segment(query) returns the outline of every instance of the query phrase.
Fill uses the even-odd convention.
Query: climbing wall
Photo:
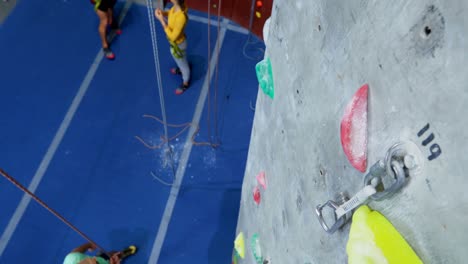
[[[351,221],[332,234],[325,232],[318,220],[315,207],[330,200],[339,203],[339,193],[351,197],[364,187],[363,181],[371,166],[383,159],[392,145],[400,142],[411,160],[404,160],[404,183],[396,192],[382,200],[370,200],[369,207],[381,213],[398,231],[424,263],[466,263],[468,252],[462,245],[468,244],[468,179],[466,175],[468,168],[468,135],[465,124],[468,113],[468,73],[466,65],[468,61],[468,2],[463,0],[435,1],[424,0],[402,1],[274,0],[270,24],[264,29],[267,34],[265,56],[271,63],[273,97],[270,89],[259,90],[248,160],[245,173],[237,232],[237,247],[241,248],[241,233],[245,251],[234,253],[233,263],[261,263],[266,259],[271,263],[290,264],[303,263],[348,263],[346,249]],[[259,83],[268,82],[266,64],[260,67]],[[333,223],[333,213],[326,207],[323,212],[329,224]]]
[[[16,5],[17,0],[1,0],[0,3],[0,24],[2,24]]]

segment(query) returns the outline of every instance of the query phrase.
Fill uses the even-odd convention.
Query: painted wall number
[[[429,149],[430,153],[429,157],[428,155],[428,160],[430,161],[439,157],[442,152],[441,148],[440,147],[437,143],[433,143],[435,144],[430,145]],[[431,143],[434,139],[435,137],[433,133],[430,133],[422,142],[421,144],[425,147]],[[419,137],[423,136],[430,127],[430,125],[429,123],[425,126],[417,133],[418,137]]]

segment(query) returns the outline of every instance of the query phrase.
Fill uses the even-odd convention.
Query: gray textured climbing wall
[[[246,257],[238,263],[255,263],[250,245],[252,235],[258,233],[262,255],[275,264],[318,263],[347,263],[346,248],[350,224],[331,235],[324,232],[315,215],[315,207],[343,192],[353,195],[363,187],[363,173],[353,168],[343,152],[340,137],[340,124],[345,108],[362,84],[369,84],[367,168],[383,157],[388,148],[399,141],[412,142],[417,148],[418,172],[412,174],[403,189],[389,199],[369,203],[370,207],[382,213],[397,229],[425,263],[466,263],[468,252],[463,245],[468,245],[468,142],[467,124],[468,108],[468,1],[461,0],[439,1],[401,1],[274,0],[265,56],[271,58],[276,96],[272,99],[260,91],[257,102],[248,160],[243,184],[241,206],[237,232],[243,232],[246,239]],[[260,188],[261,202],[256,205],[252,193],[257,183],[255,176],[265,170],[267,189]],[[418,134],[428,123],[429,127],[420,137]]]
[[[17,0],[0,0],[0,23],[1,25],[11,12],[15,6],[17,2]]]

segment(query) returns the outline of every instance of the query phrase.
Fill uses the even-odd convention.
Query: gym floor
[[[258,85],[255,74],[255,65],[262,57],[263,43],[232,22],[224,19],[218,37],[216,17],[212,17],[209,40],[206,14],[190,10],[190,20],[186,29],[189,42],[188,56],[192,66],[191,88],[178,97],[173,91],[180,83],[180,77],[171,75],[169,69],[174,65],[164,33],[158,23],[156,28],[167,119],[170,124],[192,123],[192,133],[198,123],[201,129],[194,135],[197,142],[220,142],[220,147],[200,146],[192,143],[191,132],[187,130],[170,142],[173,154],[171,159],[167,148],[149,149],[134,137],[139,136],[150,144],[158,145],[164,132],[163,124],[142,115],[148,114],[162,118],[147,9],[131,2],[118,2],[116,11],[121,15],[123,34],[115,39],[111,45],[117,59],[110,61],[103,58],[97,33],[97,18],[89,2],[83,1],[19,1],[0,26],[0,167],[14,177],[106,250],[119,250],[131,244],[138,246],[138,252],[124,263],[230,263],[238,215],[241,188],[246,162]],[[2,205],[0,212],[0,263],[61,263],[68,252],[87,241],[1,176],[0,183],[0,198]],[[215,69],[217,55],[216,43],[220,44],[217,75]],[[169,128],[169,136],[177,134],[181,128]],[[212,59],[208,61],[208,46],[211,50]]]

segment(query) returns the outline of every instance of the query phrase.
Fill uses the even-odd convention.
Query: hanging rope
[[[212,142],[211,133],[211,124],[210,120],[211,108],[210,110],[211,102],[211,80],[210,76],[211,68],[211,0],[207,0],[208,7],[208,11],[207,36],[207,57],[208,65],[207,69],[208,87],[207,117],[207,121],[208,139],[211,145]]]
[[[44,208],[46,209],[59,219],[68,226],[80,235],[86,240],[92,244],[110,258],[111,256],[112,255],[108,254],[106,250],[100,246],[85,234],[78,229],[74,226],[67,220],[57,212],[51,208],[44,202],[34,194],[31,192],[1,168],[0,169],[0,174],[13,184],[15,186],[30,196]]]
[[[252,33],[253,22],[255,10],[255,0],[252,0],[250,14],[249,23],[248,34],[247,39],[243,47],[243,54],[247,59],[254,60],[259,60],[263,59],[263,58],[265,51],[263,48],[257,48],[259,47],[255,48],[260,51],[262,55],[261,56],[257,58],[250,56],[249,57],[246,53],[246,50],[247,46],[253,44],[258,43],[258,41],[250,41],[251,38],[253,34]]]
[[[149,19],[154,58],[161,104],[163,119],[150,115],[143,115],[143,117],[150,118],[164,125],[165,134],[161,138],[161,143],[154,145],[152,145],[146,142],[139,136],[134,137],[146,147],[150,149],[158,149],[167,144],[171,157],[171,164],[175,176],[175,173],[173,151],[169,144],[169,142],[179,137],[186,130],[194,124],[190,123],[185,123],[176,125],[167,123],[164,102],[162,87],[161,75],[159,59],[159,53],[157,47],[157,40],[155,26],[155,21],[152,12],[151,0],[147,0],[148,17]],[[208,94],[207,117],[208,137],[210,142],[196,142],[195,138],[200,130],[200,126],[197,123],[197,128],[191,137],[191,143],[195,146],[210,146],[214,148],[218,146],[218,129],[217,118],[218,120],[217,97],[219,68],[218,64],[219,60],[220,47],[219,43],[220,27],[221,27],[220,20],[222,0],[219,1],[217,28],[217,42],[216,51],[218,55],[215,67],[216,76],[215,83],[215,104],[214,108],[215,122],[215,143],[211,136],[211,79],[208,80]],[[208,39],[207,44],[208,62],[207,77],[209,78],[211,70],[211,20],[211,0],[208,0]],[[168,137],[168,127],[177,128],[183,128],[172,137]],[[151,171],[152,176],[164,185],[170,186],[173,185],[159,178]]]
[[[220,30],[221,26],[220,21],[221,16],[222,0],[219,0],[218,4],[219,4],[218,8],[217,19],[217,44],[218,42],[217,49],[217,58],[215,66],[215,99],[214,108],[215,122],[214,120],[215,126],[214,124],[215,132],[215,145],[219,145],[218,126],[218,108],[217,97],[218,86],[219,66],[220,46],[220,40],[219,42],[220,36]]]
[[[169,138],[168,133],[167,119],[163,89],[162,82],[160,64],[159,57],[158,44],[155,23],[155,19],[153,13],[152,0],[146,0],[151,37],[153,51],[153,55],[157,80],[159,95],[162,116],[164,128],[164,135],[166,139]],[[173,151],[170,145],[168,140],[166,141],[168,150],[170,164],[173,172],[174,178],[176,174],[173,155],[174,157]]]
[[[218,77],[219,67],[220,41],[220,30],[221,26],[220,21],[221,16],[222,0],[218,0],[217,10],[217,33],[216,50],[217,58],[215,62],[215,70],[214,93],[214,128],[215,132],[214,141],[211,135],[211,130],[213,129],[211,126],[211,79],[208,80],[208,92],[207,115],[207,125],[209,142],[211,147],[215,148],[219,146],[218,124],[218,105],[217,100],[218,94]],[[211,33],[211,0],[208,0],[208,17],[207,30],[208,34],[207,39],[208,45],[208,77],[211,71]]]

